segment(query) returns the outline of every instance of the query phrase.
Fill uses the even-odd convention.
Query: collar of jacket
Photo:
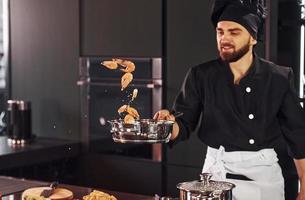
[[[250,67],[246,73],[246,75],[241,79],[239,84],[243,83],[244,81],[248,81],[252,80],[254,76],[258,74],[260,71],[260,66],[259,57],[255,54],[257,53],[253,53],[253,61]],[[224,62],[221,58],[218,58],[218,61],[221,67],[224,72],[224,73],[230,84],[234,85],[234,76],[231,70],[228,62]]]

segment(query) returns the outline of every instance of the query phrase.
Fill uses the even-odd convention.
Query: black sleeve
[[[290,86],[289,86],[287,91],[284,97],[280,108],[279,115],[279,119],[284,136],[287,143],[290,156],[296,159],[300,159],[305,158],[305,115],[304,110],[301,105],[297,94],[294,88],[293,75],[292,69],[290,69],[288,77]]]
[[[176,121],[179,126],[179,133],[177,138],[172,144],[176,143],[179,141],[188,139],[191,132],[194,131],[198,123],[200,115],[202,111],[202,107],[203,91],[199,91],[199,87],[197,83],[201,80],[202,77],[195,77],[199,75],[195,73],[195,69],[191,68],[188,72],[183,83],[182,87],[175,100],[173,107],[173,112],[181,112],[184,114],[176,119]]]

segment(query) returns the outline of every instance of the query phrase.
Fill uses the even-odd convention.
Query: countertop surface
[[[49,183],[45,182],[29,180],[13,178],[11,177],[0,176],[0,192],[2,196],[2,200],[21,200],[21,198],[22,192],[26,189],[33,187],[47,186]],[[95,189],[105,192],[114,196],[119,200],[154,200],[154,197],[135,194],[126,193],[114,191],[111,191],[98,188],[94,188]],[[69,185],[61,184],[58,186],[61,187],[68,189],[72,191],[74,196],[74,199],[79,199],[81,200],[83,196],[89,194],[94,189],[92,188]]]

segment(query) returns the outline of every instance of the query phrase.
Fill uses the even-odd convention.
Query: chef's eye
[[[217,35],[221,36],[222,35],[224,34],[223,31],[217,31]]]
[[[240,34],[240,32],[238,31],[233,31],[232,30],[231,35],[236,36]]]

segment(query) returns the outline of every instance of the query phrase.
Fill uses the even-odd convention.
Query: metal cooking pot
[[[143,119],[137,120],[132,124],[124,124],[124,120],[118,119],[120,120],[114,120],[108,121],[111,125],[111,129],[112,137],[115,142],[122,143],[165,143],[169,141],[171,135],[174,122],[172,121],[165,120]]]
[[[235,186],[234,184],[227,182],[223,182],[210,180],[212,176],[212,174],[208,173],[203,173],[199,175],[201,176],[199,181],[195,181],[179,183],[177,187],[180,191],[180,200],[232,200],[232,190]]]

